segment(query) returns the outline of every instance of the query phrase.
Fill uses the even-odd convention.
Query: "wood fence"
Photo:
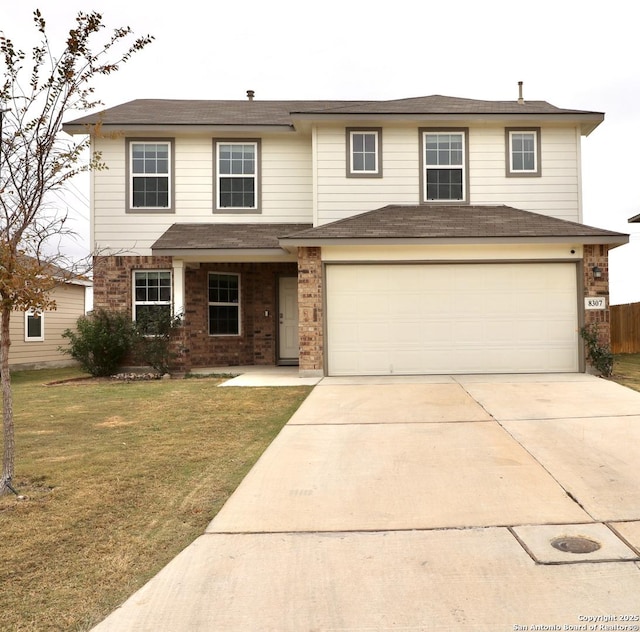
[[[611,349],[613,354],[624,353],[640,353],[640,303],[630,303],[632,304],[614,305],[610,307]]]

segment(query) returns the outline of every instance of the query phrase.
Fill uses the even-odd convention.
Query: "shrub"
[[[77,331],[68,329],[63,332],[62,336],[69,339],[70,343],[68,347],[60,349],[79,362],[83,369],[95,377],[115,374],[132,347],[134,332],[133,325],[128,314],[120,312],[110,312],[103,309],[99,309],[79,318],[76,325]]]
[[[164,374],[168,372],[172,361],[176,355],[172,349],[172,336],[174,331],[181,326],[181,317],[172,315],[169,310],[150,310],[134,324],[134,355],[136,362],[149,366],[159,373]]]
[[[594,323],[589,326],[583,326],[579,333],[585,342],[589,359],[593,367],[597,369],[603,376],[607,377],[611,376],[613,369],[613,355],[609,346],[600,344],[598,333],[598,325]]]

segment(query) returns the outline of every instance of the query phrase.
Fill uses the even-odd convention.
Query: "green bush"
[[[95,377],[114,375],[132,348],[135,332],[130,318],[126,313],[118,312],[110,312],[103,309],[99,309],[79,318],[76,325],[77,331],[68,329],[63,332],[62,336],[70,341],[69,347],[60,349],[79,362],[83,369]]]
[[[594,323],[589,326],[583,326],[579,333],[585,342],[587,349],[587,354],[593,367],[597,369],[603,376],[607,377],[611,376],[613,369],[613,354],[608,346],[600,344],[598,336],[598,325]]]
[[[139,315],[138,319],[134,326],[134,350],[133,354],[136,362],[151,367],[159,373],[164,374],[168,372],[175,354],[172,349],[172,334],[181,324],[181,317],[172,315],[169,309],[164,310],[150,310]]]

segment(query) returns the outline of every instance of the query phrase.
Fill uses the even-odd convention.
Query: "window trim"
[[[261,139],[257,138],[213,138],[213,214],[262,214],[262,203],[261,192],[262,186],[261,163]],[[254,207],[221,207],[219,198],[220,194],[219,178],[222,177],[218,172],[218,158],[219,154],[218,147],[222,144],[255,144],[255,172],[254,176],[255,186],[255,190]]]
[[[469,127],[423,127],[419,129],[419,164],[420,168],[419,183],[419,188],[420,204],[453,205],[467,205],[470,203],[469,182]],[[426,199],[427,186],[426,185],[427,170],[426,159],[426,134],[450,134],[452,133],[461,133],[463,140],[463,163],[461,166],[463,172],[462,183],[463,188],[461,200],[430,200]]]
[[[44,312],[34,309],[30,309],[24,312],[24,342],[40,342],[45,341]],[[29,336],[29,319],[36,317],[37,313],[37,319],[41,320],[40,329],[40,336]]]
[[[510,127],[505,129],[505,159],[506,177],[541,177],[541,127]],[[512,135],[515,133],[524,133],[531,132],[535,133],[535,170],[513,170]]]
[[[345,131],[346,135],[346,178],[383,178],[382,161],[382,127],[347,127]],[[376,149],[375,153],[376,157],[376,168],[372,171],[361,171],[353,169],[353,138],[354,134],[368,134],[366,133],[375,134]]]
[[[173,308],[173,298],[174,294],[173,281],[173,274],[171,269],[139,268],[132,271],[131,281],[132,285],[132,321],[137,323],[137,306],[163,306],[168,305],[171,311]],[[136,301],[136,275],[139,273],[151,273],[149,272],[160,273],[169,273],[170,281],[170,286],[171,295],[169,301]]]
[[[210,338],[233,337],[242,337],[242,297],[241,274],[236,272],[210,270],[207,274],[207,284],[206,288],[207,304],[207,332]],[[209,301],[209,289],[210,278],[212,275],[225,276],[233,276],[237,277],[238,287],[238,303],[213,302]],[[238,333],[211,333],[211,326],[209,312],[210,306],[237,306],[238,328]]]
[[[126,202],[125,213],[140,213],[144,214],[159,213],[175,213],[175,139],[164,137],[160,138],[136,137],[127,137],[125,140],[125,190]],[[132,149],[133,145],[139,143],[166,143],[169,147],[169,172],[168,176],[169,192],[169,207],[139,207],[133,206],[133,199],[132,201],[133,189],[132,184],[134,178],[131,165],[132,161]]]

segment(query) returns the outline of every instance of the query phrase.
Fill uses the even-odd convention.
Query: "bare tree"
[[[3,66],[3,82],[0,92],[0,225],[0,369],[3,406],[3,465],[0,494],[12,489],[15,455],[13,405],[9,364],[11,313],[17,310],[43,311],[56,308],[49,292],[61,281],[61,274],[73,275],[74,271],[52,242],[69,233],[66,215],[48,203],[50,193],[60,190],[69,179],[80,173],[104,167],[99,154],[91,154],[88,136],[79,141],[63,138],[60,132],[64,118],[71,112],[90,110],[101,103],[94,98],[95,79],[115,72],[136,53],[152,41],[152,36],[135,37],[129,27],[118,28],[106,33],[101,14],[94,12],[78,14],[59,55],[53,49],[47,36],[45,19],[37,9],[33,14],[39,42],[26,56],[4,33],[0,33],[0,62]]]

